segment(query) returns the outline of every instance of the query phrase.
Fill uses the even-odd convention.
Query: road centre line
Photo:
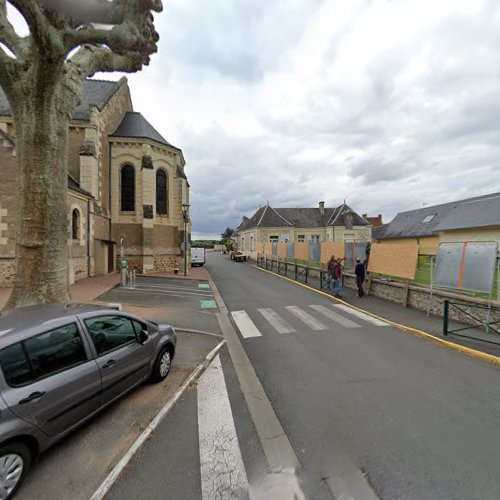
[[[486,361],[496,365],[500,365],[500,357],[457,344],[443,339],[424,331],[383,318],[375,314],[357,307],[322,291],[316,289],[310,286],[296,281],[289,278],[261,268],[253,264],[254,268],[260,271],[274,276],[287,281],[295,285],[300,286],[323,296],[338,303],[344,304],[350,308],[359,311],[386,322],[390,325],[401,330],[415,334],[454,350],[459,351],[472,357]]]
[[[373,317],[360,311],[351,308],[345,305],[341,304],[334,304],[333,306],[337,308],[355,316],[363,320],[376,326],[391,326],[386,322],[381,320]]]
[[[282,334],[296,332],[296,330],[283,318],[271,308],[259,308],[258,310],[262,315],[271,325],[277,332]]]
[[[240,331],[241,335],[245,338],[259,337],[262,336],[260,332],[245,311],[234,311],[230,314],[232,314],[234,320]]]
[[[202,498],[206,500],[222,497],[227,498],[246,498],[248,494],[248,481],[235,428],[234,420],[229,400],[222,367],[219,355],[218,354],[197,383],[199,448]]]
[[[285,309],[291,313],[305,324],[312,329],[317,331],[322,330],[326,330],[329,328],[324,324],[310,315],[308,313],[297,306],[285,306]]]
[[[309,307],[314,310],[322,314],[330,319],[335,322],[347,328],[356,328],[362,326],[349,319],[324,306],[320,305],[310,305]]]

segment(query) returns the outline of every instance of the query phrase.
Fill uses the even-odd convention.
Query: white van
[[[205,262],[205,249],[203,248],[193,248],[192,246],[191,251],[191,265],[194,266],[203,266]]]

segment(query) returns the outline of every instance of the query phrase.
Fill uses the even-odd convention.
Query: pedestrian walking
[[[336,262],[335,257],[333,254],[330,259],[327,263],[327,276],[326,287],[332,290],[333,292],[334,286],[333,288],[334,278],[334,267]]]
[[[339,298],[341,298],[341,285],[342,273],[341,260],[342,259],[338,258],[335,261],[334,268],[333,266],[334,287],[333,291],[334,293],[334,297]]]
[[[365,272],[365,266],[358,257],[356,260],[355,272],[358,291],[358,296],[363,298],[364,294],[363,285],[365,278],[366,273]]]

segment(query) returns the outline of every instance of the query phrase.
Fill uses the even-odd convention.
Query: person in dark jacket
[[[358,289],[358,296],[362,298],[364,294],[363,285],[365,278],[365,265],[360,262],[362,261],[358,258],[357,257],[356,262],[355,271],[357,287]]]
[[[334,286],[333,293],[334,291],[334,297],[339,298],[341,298],[341,285],[342,273],[341,260],[342,259],[338,258],[336,260],[333,268]]]

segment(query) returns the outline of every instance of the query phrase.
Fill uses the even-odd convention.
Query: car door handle
[[[46,394],[46,392],[42,392],[38,391],[30,394],[30,395],[23,399],[19,401],[19,404],[25,404],[32,401],[36,400],[40,398]]]
[[[117,361],[112,359],[110,360],[109,360],[104,364],[102,368],[104,369],[107,368],[112,367],[116,362]]]

